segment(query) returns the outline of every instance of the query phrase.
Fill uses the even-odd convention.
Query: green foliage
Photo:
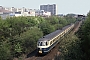
[[[61,25],[63,26],[67,25],[67,21],[69,21],[64,18],[59,18],[59,24],[63,24]]]
[[[67,24],[74,23],[76,20],[76,18],[69,16],[65,16],[66,21],[67,19]]]
[[[27,48],[26,52],[29,51],[28,53],[29,53],[31,49],[31,51],[36,48],[36,45],[39,38],[43,36],[42,32],[37,28],[32,28],[32,29],[20,35],[20,39],[21,37],[23,41],[22,44],[25,48],[26,50]]]
[[[51,26],[48,22],[44,22],[40,24],[40,28],[43,32],[45,36],[46,35],[56,30],[55,29],[53,26]]]
[[[50,19],[50,23],[53,25],[54,24],[58,24],[59,22],[58,18],[54,16],[49,18]]]
[[[3,20],[3,18],[2,20],[0,16],[0,54],[1,52],[0,56],[0,60],[5,60],[9,59],[9,60],[13,58],[14,57],[20,57],[20,55],[25,54],[27,54],[33,51],[36,47],[37,42],[39,38],[40,38],[44,35],[48,34],[56,30],[56,29],[60,29],[64,26],[68,24],[69,24],[69,20],[65,20],[67,19],[63,17],[64,18],[53,16],[48,18],[38,17],[26,17],[20,16],[22,17],[9,17]],[[72,19],[73,21],[73,18]]]
[[[9,41],[10,45],[9,46],[11,47],[10,50],[12,56],[14,57],[18,57],[23,54],[27,54],[31,52],[35,49],[36,49],[36,45],[39,38],[43,36],[42,30],[41,32],[40,29],[36,27],[34,27],[32,28],[31,29],[27,31],[22,33],[19,35],[14,36],[7,39]]]
[[[12,59],[11,53],[10,52],[10,48],[9,44],[5,41],[6,42],[0,42],[0,60],[5,60]]]
[[[69,35],[65,37],[60,43],[61,43],[59,48],[60,54],[61,52],[60,56],[58,56],[54,59],[57,60],[82,60],[83,55],[82,51],[80,47],[80,43],[81,43],[79,39],[78,40],[77,36],[73,35]]]
[[[23,51],[22,50],[19,42],[15,45],[15,51],[19,53]]]
[[[0,15],[0,20],[2,20],[2,17]]]
[[[54,26],[55,30],[61,29],[63,27],[62,24],[55,24]]]
[[[87,18],[82,25],[80,30],[78,31],[78,35],[81,39],[81,43],[82,41],[81,45],[83,52],[85,56],[85,57],[82,58],[85,60],[90,60],[90,11],[87,15]]]

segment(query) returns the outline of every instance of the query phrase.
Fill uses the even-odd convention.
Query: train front
[[[38,42],[37,43],[37,50],[38,54],[44,54],[48,53],[49,47],[48,49],[49,45],[49,41],[47,39],[43,38],[41,40],[40,38]]]

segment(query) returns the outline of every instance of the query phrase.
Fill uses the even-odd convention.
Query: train
[[[61,29],[59,29],[51,33],[40,38],[37,42],[37,53],[40,54],[46,54],[52,50],[52,48],[53,48],[59,43],[62,38],[66,35],[73,29],[75,24],[73,23],[71,24],[70,24],[66,26]]]

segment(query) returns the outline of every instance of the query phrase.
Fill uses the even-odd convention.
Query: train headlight
[[[39,53],[42,53],[42,51],[39,51]]]

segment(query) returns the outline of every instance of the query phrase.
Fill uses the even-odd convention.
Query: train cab
[[[43,40],[39,40],[37,43],[37,50],[39,54],[44,54],[48,52],[49,41],[42,39]]]

